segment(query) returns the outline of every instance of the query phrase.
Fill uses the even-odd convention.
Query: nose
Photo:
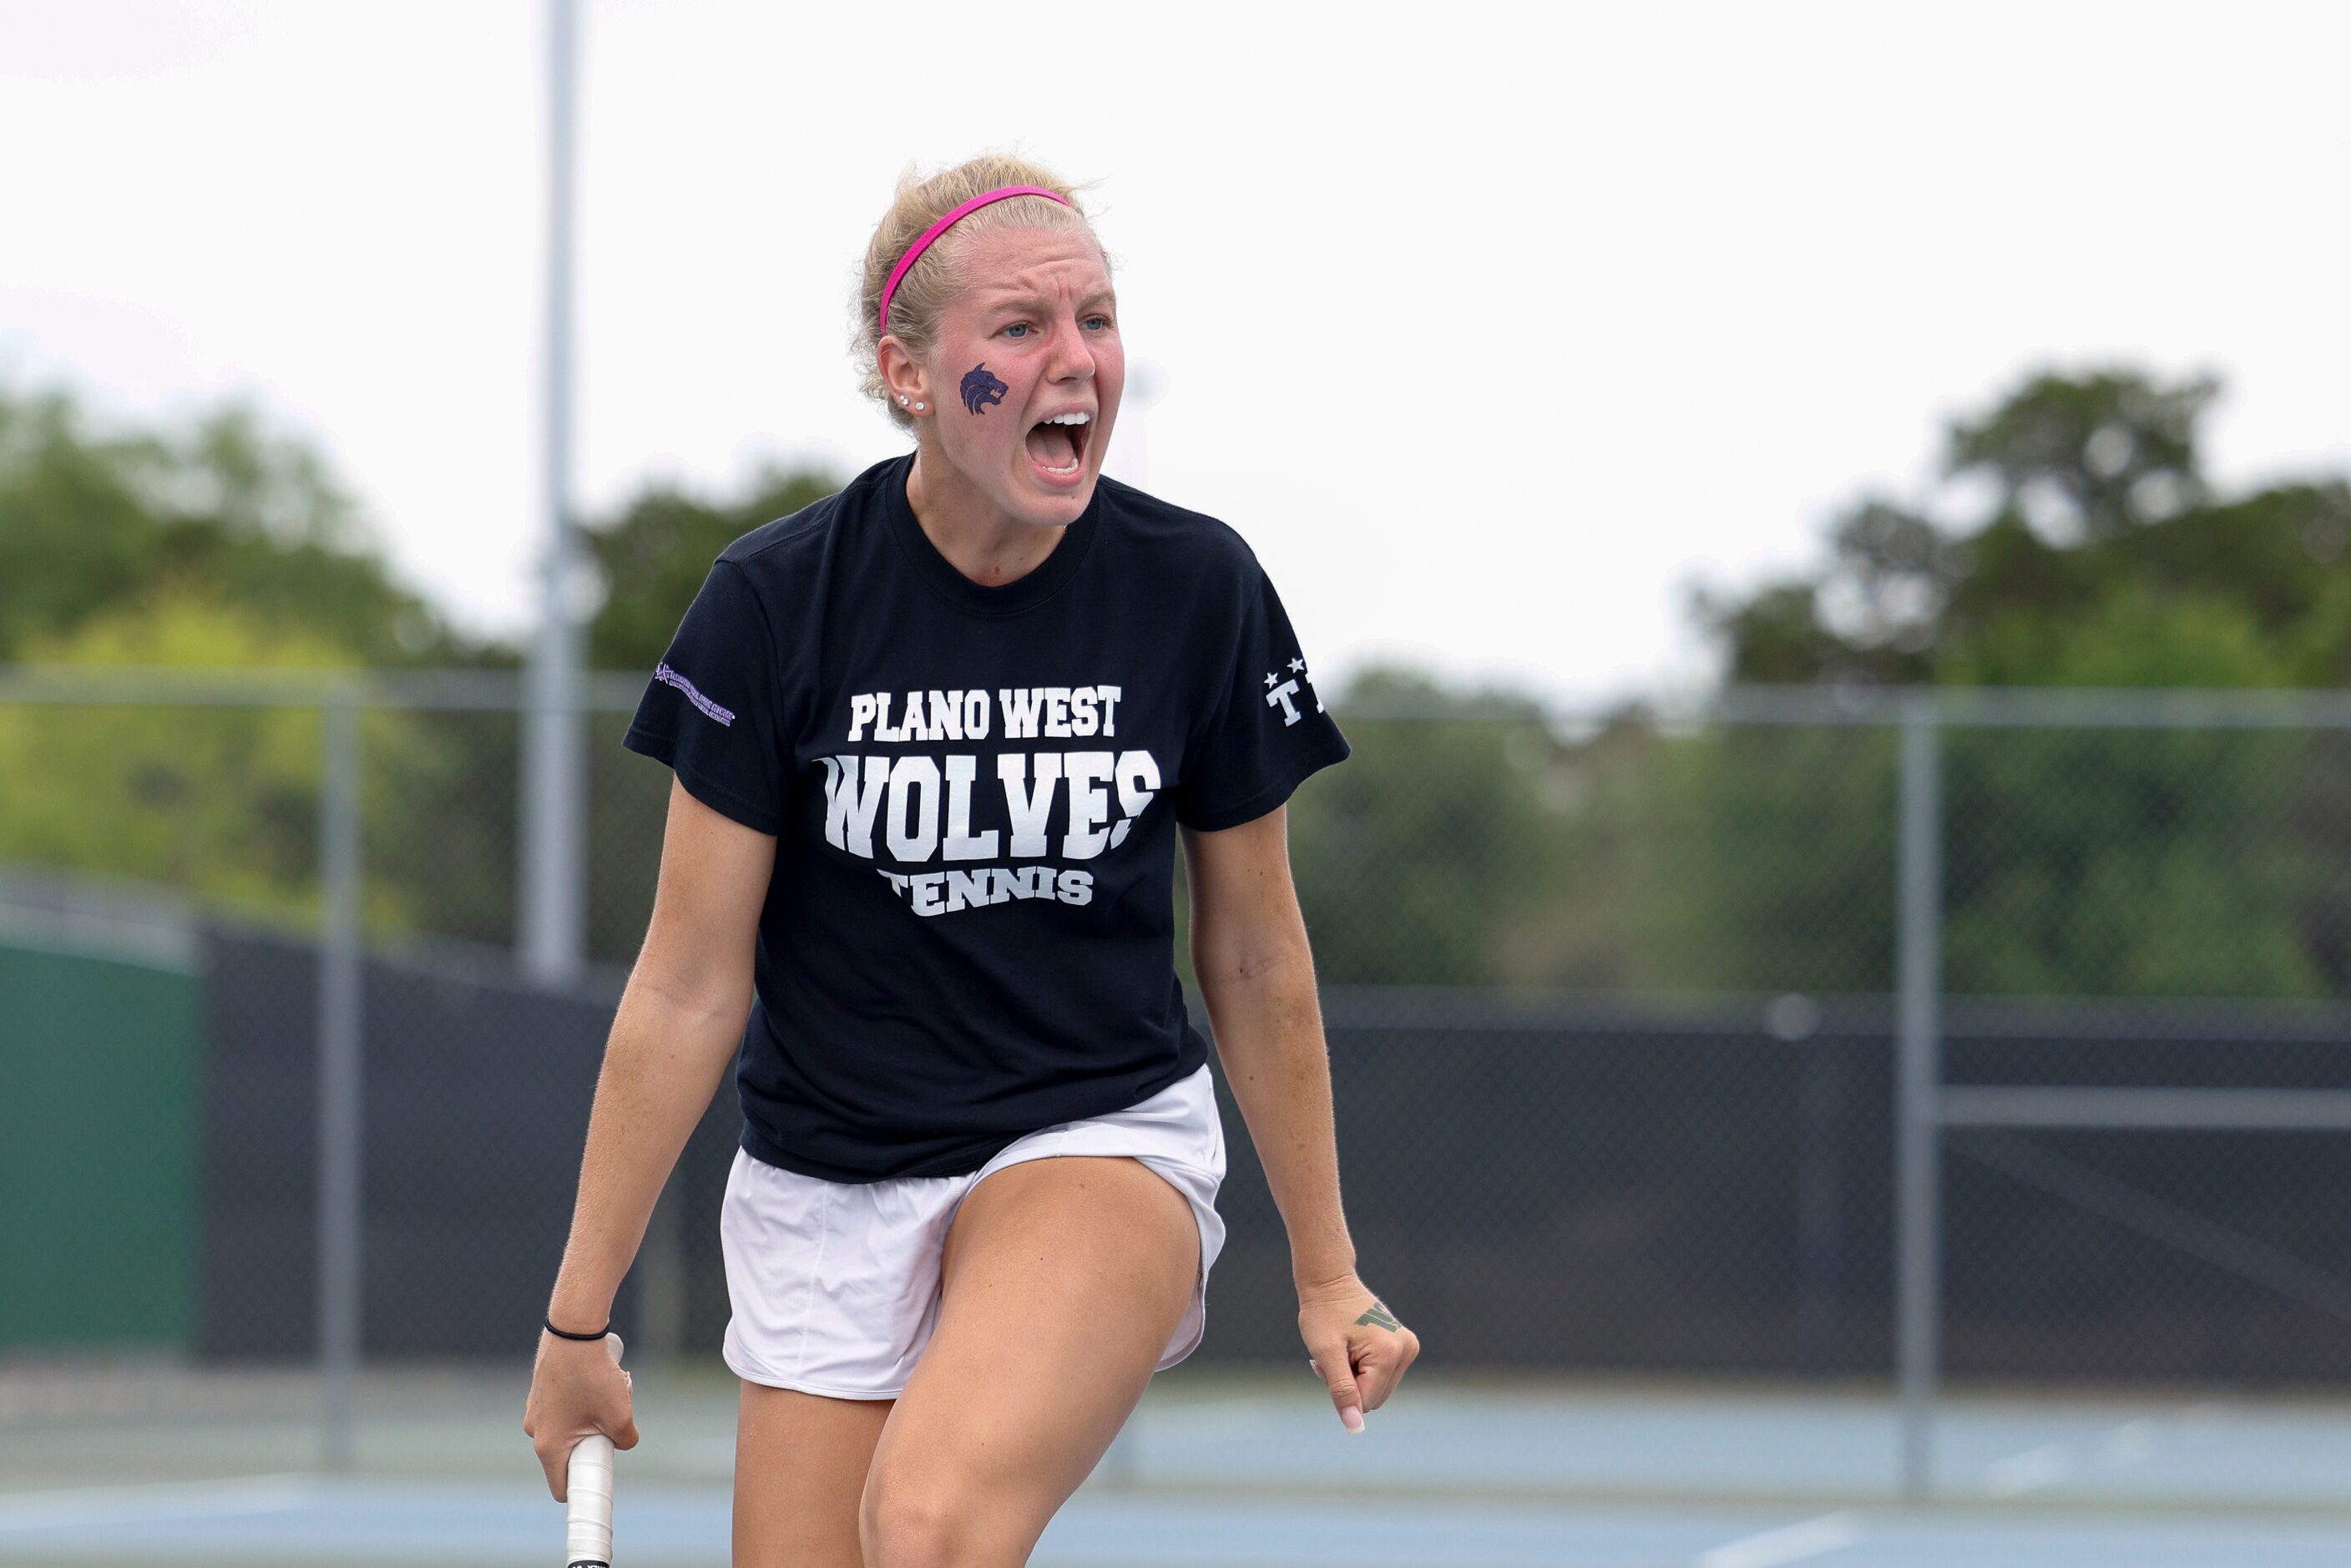
[[[1092,347],[1086,340],[1076,315],[1073,310],[1067,315],[1056,332],[1047,367],[1048,376],[1055,382],[1092,380],[1096,369]]]

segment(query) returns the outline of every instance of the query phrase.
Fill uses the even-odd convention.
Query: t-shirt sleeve
[[[789,775],[783,762],[790,743],[783,729],[785,673],[777,655],[775,632],[740,566],[723,559],[715,561],[642,697],[622,745],[669,765],[688,791],[704,803],[759,831],[778,835],[783,822]]]
[[[1269,577],[1252,557],[1244,573],[1237,648],[1221,649],[1230,673],[1186,767],[1176,811],[1178,822],[1199,831],[1217,831],[1257,819],[1284,803],[1302,780],[1322,767],[1346,759],[1352,749],[1321,699],[1283,606]]]

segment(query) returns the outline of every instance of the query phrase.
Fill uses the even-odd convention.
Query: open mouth
[[[1050,416],[1029,428],[1023,443],[1035,471],[1050,484],[1073,484],[1081,473],[1093,426],[1092,416],[1080,410]]]

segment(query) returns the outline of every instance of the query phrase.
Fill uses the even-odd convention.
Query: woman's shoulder
[[[1131,485],[1102,476],[1096,481],[1115,510],[1120,534],[1134,549],[1149,557],[1155,568],[1218,574],[1245,573],[1257,568],[1256,557],[1245,537],[1231,525],[1216,517],[1176,505]]]
[[[737,538],[719,553],[718,559],[748,570],[768,570],[785,568],[820,544],[836,510],[837,497],[830,497],[797,512],[765,523]]]
[[[883,473],[899,459],[873,465],[837,490],[784,516],[770,520],[738,536],[718,553],[717,559],[734,564],[763,580],[789,578],[820,570],[829,546],[841,529],[871,507]]]

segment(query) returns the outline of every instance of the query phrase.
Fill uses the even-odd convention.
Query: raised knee
[[[978,1568],[988,1561],[982,1552],[974,1509],[956,1505],[943,1488],[886,1478],[878,1472],[870,1477],[859,1508],[859,1531],[864,1568]]]

